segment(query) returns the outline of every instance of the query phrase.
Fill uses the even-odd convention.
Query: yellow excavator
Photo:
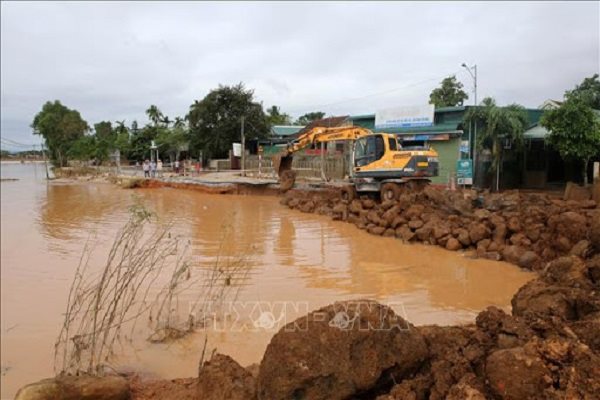
[[[293,154],[313,144],[334,141],[353,141],[351,184],[343,187],[342,192],[345,199],[350,200],[356,197],[357,193],[367,193],[380,192],[382,200],[390,200],[399,198],[403,186],[424,184],[429,182],[429,178],[438,176],[438,154],[435,150],[428,147],[413,147],[404,150],[398,142],[396,135],[389,133],[374,133],[366,128],[354,126],[330,127],[315,127],[304,133],[273,158],[273,165],[280,178],[282,189],[287,190],[294,186],[295,178],[295,173],[292,169]]]

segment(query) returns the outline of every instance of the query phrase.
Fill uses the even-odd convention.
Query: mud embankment
[[[196,191],[209,194],[225,194],[248,195],[266,195],[275,196],[280,193],[279,189],[276,185],[266,184],[229,183],[227,182],[219,183],[197,182],[181,182],[168,180],[125,177],[112,178],[112,182],[116,183],[125,188],[146,188],[150,189],[163,188],[171,188]]]
[[[387,201],[382,203],[366,197],[348,202],[335,193],[322,193],[293,190],[286,193],[280,203],[303,212],[327,215],[334,219],[349,222],[372,234],[399,238],[406,242],[419,242],[440,246],[452,251],[465,250],[475,257],[506,261],[528,269],[539,270],[549,261],[563,255],[574,255],[585,257],[590,251],[589,233],[593,216],[600,213],[595,201],[565,201],[542,194],[522,193],[515,191],[496,194],[479,195],[473,191],[446,191],[427,186],[424,190],[405,191],[397,201]]]

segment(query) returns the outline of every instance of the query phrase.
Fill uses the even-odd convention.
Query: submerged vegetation
[[[231,284],[233,277],[245,277],[248,272],[248,256],[224,262],[218,259],[208,269],[196,268],[190,254],[190,242],[173,233],[173,223],[158,221],[155,215],[139,203],[131,207],[129,219],[117,234],[103,266],[98,269],[91,268],[92,240],[87,241],[69,291],[64,321],[55,345],[54,367],[57,373],[102,375],[117,347],[129,342],[140,336],[153,343],[178,339],[203,326],[207,318],[216,313],[223,302],[237,297],[240,286]],[[179,312],[183,305],[179,302],[184,297],[188,301],[186,311],[188,317],[182,318]],[[146,326],[141,326],[141,321],[146,321]]]

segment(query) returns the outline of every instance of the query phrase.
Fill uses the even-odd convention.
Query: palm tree
[[[117,134],[121,134],[127,132],[128,130],[125,124],[125,121],[123,120],[121,121],[115,121],[115,126],[114,130]]]
[[[161,118],[160,121],[161,122],[168,128],[170,123],[172,122],[169,118],[168,116],[165,116]]]
[[[185,119],[180,117],[175,117],[174,122],[174,128],[179,128],[184,127],[185,121]]]
[[[501,142],[504,141],[515,143],[518,148],[522,147],[523,141],[523,134],[528,125],[528,118],[524,107],[517,104],[513,104],[503,107],[497,106],[495,100],[490,97],[483,99],[482,106],[469,109],[465,116],[465,123],[476,123],[481,129],[476,145],[481,149],[486,148],[491,149],[492,159],[491,170],[494,174],[495,190],[499,190],[499,174],[503,156],[503,147]]]
[[[146,111],[146,113],[155,126],[157,126],[159,122],[163,119],[163,115],[159,108],[155,105],[151,105]]]

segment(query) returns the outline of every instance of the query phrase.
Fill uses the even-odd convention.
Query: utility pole
[[[241,118],[241,168],[242,172],[241,175],[245,177],[245,139],[244,122],[245,118],[243,115]]]
[[[471,157],[473,165],[473,183],[475,183],[475,172],[477,169],[477,122],[475,119],[474,124],[474,131],[472,157]],[[474,105],[476,108],[478,104],[477,93],[477,66],[476,64],[469,68],[464,62],[462,65],[469,73],[473,79],[474,83]],[[468,144],[471,146],[471,143]]]
[[[46,156],[46,153],[44,147],[44,143],[40,144],[40,147],[44,161],[46,175],[46,179],[49,180],[50,180],[49,172],[48,168],[48,164]]]

